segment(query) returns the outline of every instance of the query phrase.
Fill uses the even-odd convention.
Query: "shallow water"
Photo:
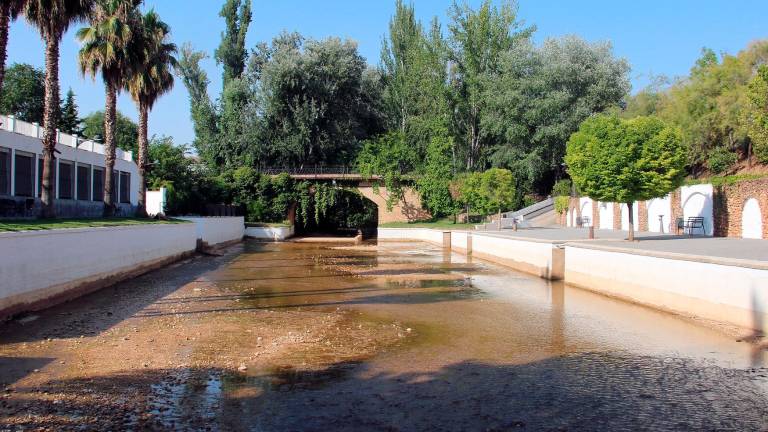
[[[268,371],[250,371],[240,378],[214,374],[203,378],[198,388],[202,405],[240,414],[223,422],[225,427],[259,430],[506,430],[524,428],[531,430],[701,430],[768,430],[768,360],[764,350],[681,318],[536,278],[421,243],[389,243],[359,248],[337,248],[332,245],[247,243],[244,252],[227,266],[205,275],[206,279],[238,295],[248,308],[276,310],[308,309],[350,310],[359,314],[360,320],[401,323],[408,330],[403,343],[362,361],[333,363],[320,370],[300,370],[291,365]],[[160,405],[174,406],[180,396],[171,383],[163,387]],[[213,397],[221,399],[222,407],[210,405]]]

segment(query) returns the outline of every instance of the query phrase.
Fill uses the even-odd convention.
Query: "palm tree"
[[[82,73],[90,75],[94,78],[100,73],[105,86],[106,97],[104,121],[105,178],[104,185],[104,217],[114,216],[116,197],[112,197],[112,176],[115,160],[116,103],[118,94],[134,71],[140,68],[144,60],[143,51],[136,49],[137,45],[134,40],[141,24],[141,17],[136,7],[139,1],[133,0],[99,0],[90,19],[90,27],[84,27],[77,32],[77,37],[83,45],[79,53],[79,62]]]
[[[142,36],[139,42],[145,53],[146,61],[143,68],[135,72],[126,83],[126,88],[130,93],[138,108],[139,116],[138,151],[139,183],[139,193],[137,214],[141,217],[146,217],[146,173],[148,154],[148,143],[147,134],[148,114],[159,97],[172,89],[174,82],[173,69],[177,62],[174,56],[176,52],[176,45],[167,41],[170,31],[169,27],[152,9],[142,17]]]
[[[25,6],[27,0],[0,0],[0,93],[1,93],[4,80],[5,69],[5,65],[7,57],[7,47],[10,25],[11,21],[16,19]]]
[[[59,107],[59,46],[63,35],[72,23],[87,18],[92,10],[95,0],[27,0],[22,10],[28,22],[38,30],[46,45],[45,54],[46,73],[45,78],[45,94],[43,120],[44,124],[43,152],[42,207],[41,216],[45,218],[55,217],[54,198],[53,164],[56,139],[57,116]]]

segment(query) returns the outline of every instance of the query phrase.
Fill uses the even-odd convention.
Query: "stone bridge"
[[[366,177],[345,166],[314,166],[298,168],[268,168],[259,170],[264,174],[273,175],[288,173],[292,179],[319,182],[326,182],[359,191],[362,196],[376,204],[378,211],[378,224],[390,222],[410,222],[430,219],[431,216],[428,211],[422,208],[420,196],[411,186],[403,185],[403,198],[393,205],[391,211],[387,207],[387,201],[390,195],[379,176]]]

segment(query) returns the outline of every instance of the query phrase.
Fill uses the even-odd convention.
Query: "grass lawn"
[[[440,219],[435,221],[415,222],[392,222],[380,224],[379,227],[384,228],[420,228],[443,229],[466,229],[470,230],[474,228],[476,224],[472,223],[454,223],[452,218],[447,218],[445,219]]]
[[[147,224],[165,224],[188,223],[187,221],[173,219],[167,220],[161,220],[137,218],[85,218],[83,219],[64,219],[42,220],[33,219],[27,220],[0,220],[0,232],[10,232],[73,228],[96,227],[106,227]]]
[[[247,222],[244,224],[248,227],[291,227],[290,223],[286,222]]]

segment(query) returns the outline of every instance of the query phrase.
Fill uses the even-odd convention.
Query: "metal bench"
[[[694,229],[700,229],[702,232],[702,234],[706,234],[706,228],[704,223],[705,217],[690,217],[685,220],[682,218],[677,218],[676,224],[677,232],[679,233],[681,229],[685,235],[687,229],[688,234],[692,235]]]

